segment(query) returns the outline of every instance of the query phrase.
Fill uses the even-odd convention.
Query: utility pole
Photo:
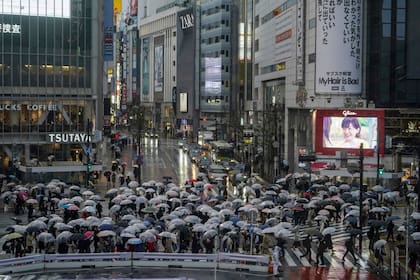
[[[359,185],[360,185],[359,190],[360,190],[359,197],[359,226],[361,231],[363,230],[362,219],[363,199],[362,193],[363,191],[363,164],[364,158],[363,143],[361,143],[360,146],[359,156],[360,164],[360,168],[359,166],[360,171],[359,172],[360,176],[360,180]],[[359,253],[362,254],[362,247],[363,235],[361,234],[359,234]]]
[[[91,150],[90,145],[90,120],[88,117],[87,122],[87,142],[86,153],[87,157],[86,172],[86,180],[85,184],[86,188],[89,188],[89,181],[91,165],[90,158],[90,154]]]

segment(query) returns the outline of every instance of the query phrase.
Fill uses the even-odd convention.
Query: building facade
[[[0,16],[2,26],[0,36],[1,51],[0,108],[1,121],[0,130],[1,162],[0,171],[22,178],[46,180],[58,173],[66,173],[68,180],[78,181],[78,175],[71,176],[71,172],[84,171],[88,162],[99,162],[96,144],[101,141],[102,121],[102,32],[101,28],[103,1],[71,0],[48,0],[42,4],[28,0],[28,5],[23,6],[15,1],[2,1]],[[102,170],[101,166],[96,166],[91,170]]]

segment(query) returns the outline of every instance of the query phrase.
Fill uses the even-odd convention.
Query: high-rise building
[[[99,162],[96,143],[101,142],[102,120],[102,67],[103,63],[102,50],[102,39],[103,1],[72,0],[21,1],[4,0],[0,2],[0,144],[1,153],[0,162],[0,172],[28,179],[46,180],[56,177],[60,172],[60,178],[78,183],[80,171],[92,170],[101,170],[102,166],[93,164],[91,168],[89,164]]]

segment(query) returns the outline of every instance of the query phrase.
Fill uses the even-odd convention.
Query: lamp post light
[[[363,230],[362,219],[363,199],[362,193],[363,191],[363,164],[364,158],[363,143],[361,143],[360,146],[359,154],[359,158],[360,162],[359,161],[360,167],[359,173],[360,175],[360,179],[359,186],[360,184],[359,191],[359,226],[361,231]],[[359,251],[361,255],[362,253],[362,247],[363,235],[361,234],[359,234]]]

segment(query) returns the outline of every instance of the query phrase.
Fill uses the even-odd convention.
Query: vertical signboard
[[[345,1],[339,0],[318,0],[317,5],[317,11],[316,74],[315,88],[317,93],[350,93],[361,94],[362,70],[362,14],[363,0],[349,0]]]
[[[104,0],[104,22],[103,26],[104,30],[104,48],[103,53],[104,61],[113,61],[113,0]]]
[[[130,16],[137,16],[138,10],[138,0],[130,0],[130,4],[129,11]]]
[[[194,12],[193,8],[188,8],[177,13],[177,62],[177,84],[176,89],[179,94],[178,112],[183,113],[188,113],[188,116],[179,116],[180,118],[184,117],[185,118],[192,119],[193,110],[187,110],[190,108],[194,108],[193,104],[194,100],[195,70],[195,32],[196,34]]]
[[[305,11],[304,0],[297,0],[297,11],[296,34],[296,82],[300,84],[304,82],[304,47],[305,27],[305,17],[304,19]]]
[[[150,39],[148,38],[143,38],[142,43],[142,54],[141,52],[142,60],[142,72],[141,70],[142,76],[142,82],[141,80],[142,88],[142,94],[144,95],[148,95],[149,93],[149,43]]]
[[[164,44],[163,46],[164,40],[164,36],[159,36],[161,37],[156,37],[154,40],[154,88],[155,92],[162,92],[163,88],[163,73],[164,63],[163,65],[164,57]]]
[[[132,65],[132,85],[131,83],[132,89],[132,97],[134,100],[137,94],[137,31],[135,31],[133,32],[132,41],[132,49],[131,47],[132,53],[131,59]]]

